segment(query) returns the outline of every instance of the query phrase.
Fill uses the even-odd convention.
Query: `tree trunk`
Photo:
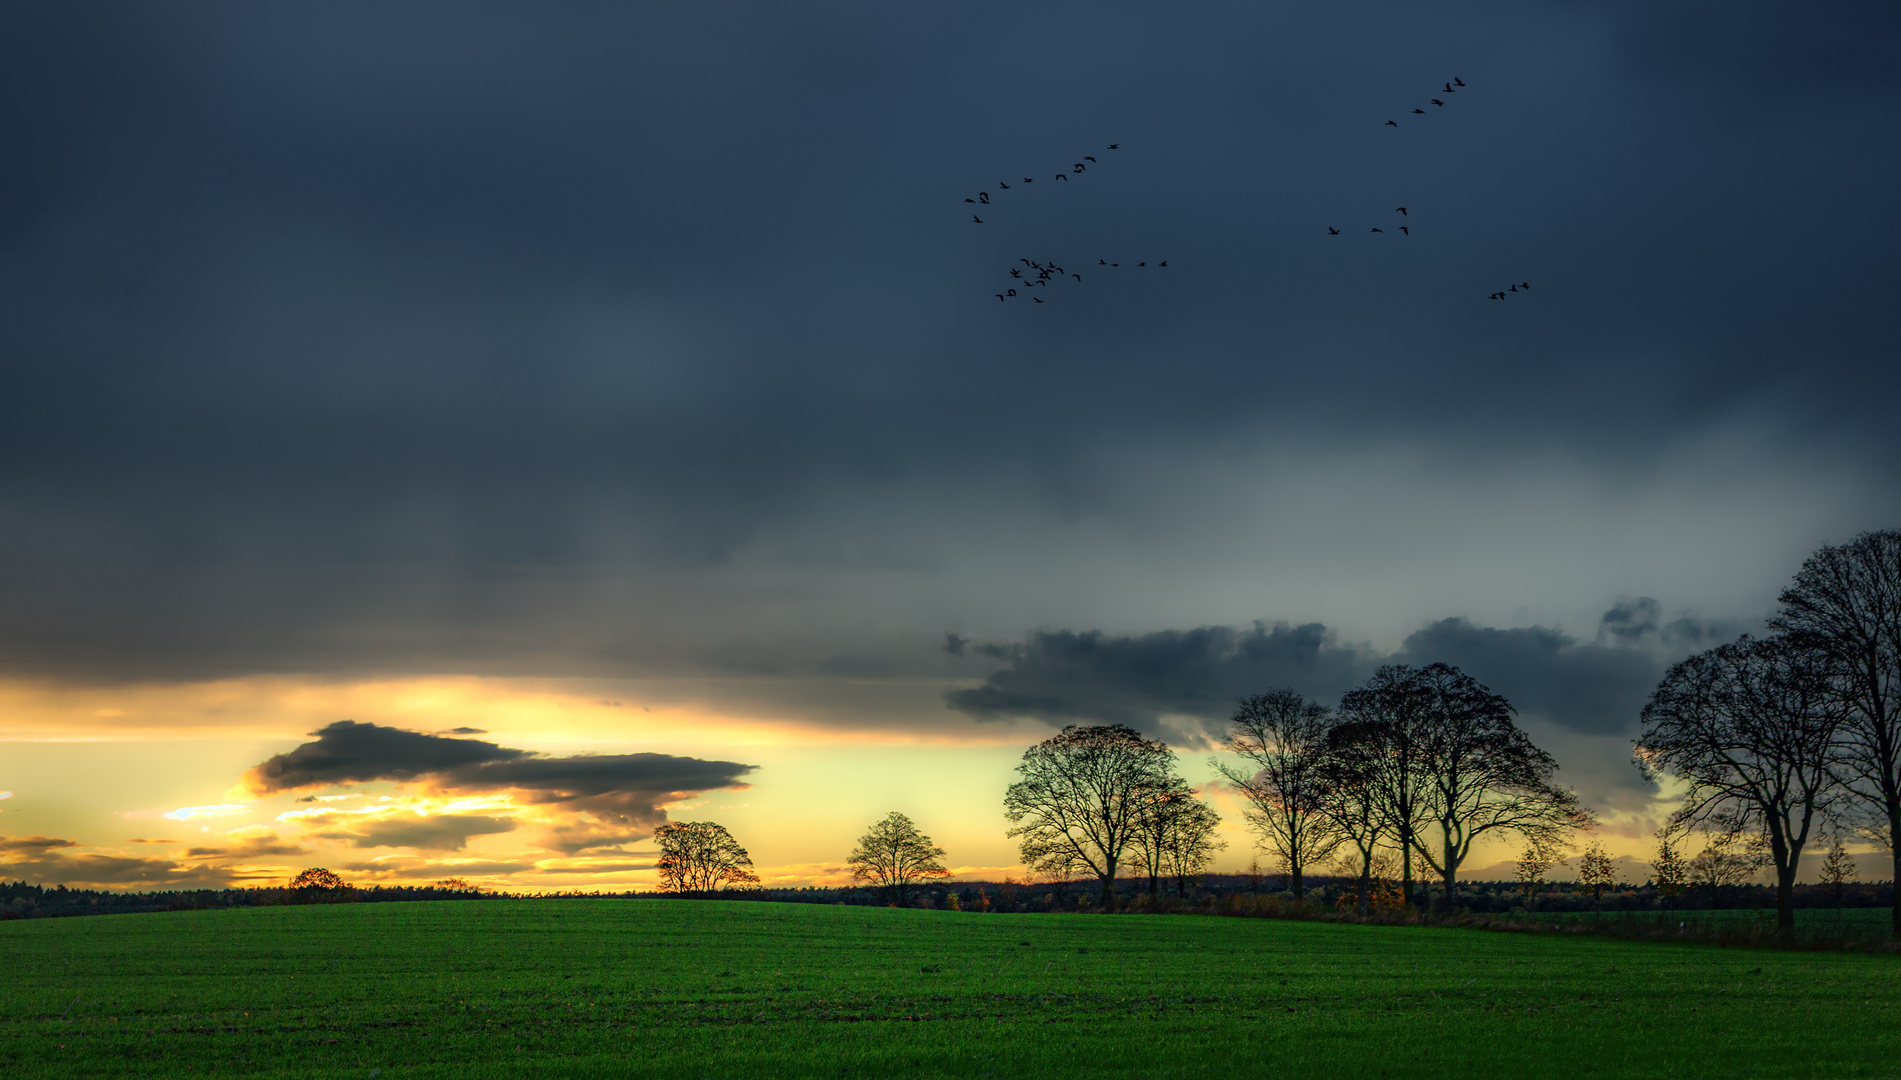
[[[1290,880],[1293,894],[1296,900],[1302,899],[1304,895],[1304,884],[1303,869],[1299,863],[1290,860]]]
[[[1786,868],[1782,866],[1777,866],[1777,925],[1779,935],[1786,937],[1793,934],[1795,920],[1793,902],[1793,891],[1796,873],[1795,861],[1793,857]]]
[[[1114,890],[1114,877],[1113,872],[1099,877],[1102,896],[1102,904],[1104,912],[1112,912],[1114,908],[1115,895]]]
[[[1456,867],[1448,858],[1444,878],[1444,886],[1445,892],[1444,913],[1449,918],[1456,914]]]
[[[1409,907],[1414,905],[1414,899],[1412,890],[1413,884],[1410,835],[1402,837],[1402,896],[1403,904]]]

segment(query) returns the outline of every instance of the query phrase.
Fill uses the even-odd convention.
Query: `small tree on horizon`
[[[1541,884],[1545,874],[1566,861],[1550,843],[1538,838],[1528,842],[1515,864],[1515,876],[1524,894],[1528,911],[1535,907],[1537,887]]]
[[[1658,843],[1657,852],[1651,864],[1652,875],[1659,898],[1675,897],[1684,891],[1688,878],[1688,864],[1672,841],[1672,833],[1667,826],[1658,832]]]
[[[1858,866],[1839,837],[1835,837],[1825,856],[1821,870],[1821,883],[1829,888],[1833,896],[1838,914],[1843,906],[1846,889],[1849,883],[1859,877]]]
[[[750,869],[753,865],[748,853],[723,826],[710,822],[669,822],[655,831],[654,838],[662,853],[658,866],[664,888],[668,891],[683,894],[711,892],[745,884],[756,884],[761,879]]]
[[[1594,901],[1594,910],[1601,910],[1602,891],[1618,882],[1618,874],[1614,863],[1600,842],[1593,839],[1579,858],[1578,871],[1578,882],[1585,887],[1591,889]]]
[[[901,812],[891,811],[885,818],[871,826],[846,861],[852,867],[854,883],[871,882],[888,891],[895,903],[904,905],[910,885],[924,879],[945,877],[949,872],[940,861],[947,853],[918,829],[914,822]]]
[[[305,890],[331,892],[346,890],[352,887],[341,876],[326,868],[320,867],[311,867],[299,872],[290,882],[288,888],[295,890]]]
[[[1144,807],[1154,793],[1174,785],[1175,758],[1165,743],[1145,737],[1123,724],[1082,727],[1074,724],[1026,750],[1016,769],[1021,779],[1009,787],[1004,798],[1005,817],[1013,824],[1007,835],[1018,840],[1022,862],[1035,871],[1066,881],[1072,875],[1087,873],[1099,881],[1105,909],[1114,910],[1116,877],[1136,839]]]

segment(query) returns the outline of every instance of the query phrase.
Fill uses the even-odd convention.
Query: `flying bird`
[[[963,200],[967,203],[974,203],[977,201],[968,197]]]
[[[1033,182],[1033,178],[1023,177],[1023,183],[1029,183]]]
[[[1001,303],[1006,300],[1003,294],[995,294]]]
[[[1146,267],[1146,262],[1138,262],[1138,267]]]
[[[1529,283],[1521,283],[1520,288],[1527,290],[1529,289]]]
[[[1383,233],[1383,230],[1375,227],[1370,230],[1373,233]]]
[[[1108,149],[1111,150],[1115,150],[1119,148],[1119,144],[1109,144]]]
[[[1413,111],[1414,114],[1419,114],[1424,115],[1423,109],[1419,109],[1415,108]]]
[[[998,185],[1000,189],[1008,190],[1009,185],[1000,181]]]
[[[973,221],[976,223],[983,223],[983,220],[979,217],[973,214]]]
[[[990,201],[987,192],[980,192],[978,197],[980,202],[987,205]]]
[[[1073,163],[1073,172],[1079,173],[1086,170],[1086,166],[1082,163]]]
[[[1407,215],[1408,211],[1406,207],[1399,207],[1395,210],[1403,215]]]
[[[1007,292],[1009,296],[1013,297],[1017,296],[1017,290],[1013,288],[1009,288]]]
[[[1165,267],[1168,265],[1166,261],[1163,261],[1158,264],[1160,268],[1161,267]]]
[[[1081,280],[1080,274],[1073,274],[1071,275],[1076,281],[1080,282]]]
[[[1021,272],[1015,268],[1011,268],[1010,275],[1014,278],[1020,278]]]
[[[1444,102],[1437,99],[1431,99],[1430,102],[1436,106],[1443,106]]]
[[[1106,261],[1099,259],[1099,265],[1104,265],[1104,266],[1108,265]]]
[[[1399,228],[1405,235],[1410,235],[1409,227],[1403,225]]]
[[[1328,227],[1328,235],[1339,235],[1339,230],[1332,227]]]
[[[1455,77],[1453,82],[1456,86],[1463,87],[1466,85],[1459,78]]]
[[[1084,159],[1085,161],[1093,163],[1098,160],[1092,156],[1085,155]]]
[[[1509,291],[1514,293],[1518,291],[1517,285],[1512,285],[1509,290]]]
[[[1055,179],[1061,179],[1067,181],[1068,174],[1055,174]]]
[[[1037,298],[1033,298],[1035,303],[1041,304],[1045,302],[1039,297]]]
[[[1444,92],[1450,93],[1455,92],[1451,83],[1445,83],[1444,86]]]
[[[1385,123],[1385,126],[1398,126],[1396,122],[1390,120]]]

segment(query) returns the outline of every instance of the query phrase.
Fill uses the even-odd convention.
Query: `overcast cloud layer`
[[[1062,698],[1049,715],[1175,709],[1197,714],[1279,672],[1331,693],[1378,655],[1454,660],[1578,733],[1611,732],[1658,661],[1667,619],[1755,620],[1807,550],[1897,520],[1897,254],[1901,249],[1901,16],[1893,4],[1057,4],[987,11],[950,5],[144,4],[0,4],[0,596],[0,669],[68,679],[183,679],[262,672],[723,673],[984,678],[986,670],[939,647],[944,629],[1026,650],[955,705],[976,714],[1039,693],[1066,665],[1173,661],[1117,675],[1136,697]],[[993,299],[1021,256],[1084,271],[1039,306]],[[1650,645],[1589,622],[1620,595],[1660,597]],[[962,200],[983,187],[1000,200],[979,227]],[[1155,634],[1164,627],[1242,626],[1262,615],[1287,627]]]

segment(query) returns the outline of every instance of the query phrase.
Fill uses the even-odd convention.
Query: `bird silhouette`
[[[1138,262],[1138,267],[1146,267],[1146,262]]]
[[[1529,289],[1529,283],[1521,283],[1520,288],[1527,290]]]
[[[1512,285],[1509,290],[1509,291],[1514,293],[1518,291],[1517,285]]]
[[[1099,265],[1103,265],[1105,266],[1109,264],[1104,260],[1099,259]]]
[[[1039,298],[1033,298],[1034,302],[1039,304],[1044,303],[1043,299]]]
[[[1011,268],[1010,272],[1010,276],[1014,278],[1020,278],[1021,272],[1015,268]]]
[[[1029,183],[1033,182],[1033,178],[1023,177],[1023,183]]]
[[[1062,180],[1067,181],[1068,177],[1068,174],[1055,174],[1054,178]]]
[[[980,192],[978,197],[980,202],[984,204],[988,204],[990,200],[989,199],[988,193]]]
[[[977,201],[968,197],[963,200],[967,203],[974,203]]]
[[[1455,92],[1453,89],[1452,84],[1446,83],[1444,86],[1444,92],[1450,93]]]
[[[1007,290],[1008,296],[1014,297],[1018,295],[1016,289],[1011,288]]]
[[[1073,163],[1072,171],[1078,173],[1086,171],[1086,166],[1082,163]]]
[[[1499,300],[1503,299],[1503,295],[1499,293],[1493,293],[1488,298],[1490,299]]]
[[[1373,233],[1383,233],[1383,230],[1375,227],[1370,230]]]
[[[1332,227],[1328,227],[1328,235],[1339,235],[1339,230]]]
[[[1000,189],[1007,190],[1009,187],[1009,185],[1000,181],[998,185]]]
[[[1423,109],[1417,109],[1412,110],[1414,114],[1418,114],[1423,115],[1424,113]]]
[[[1005,296],[1002,294],[995,294],[998,299],[1001,302],[1005,301]]]
[[[1436,106],[1443,106],[1444,102],[1437,99],[1431,99],[1430,102]]]
[[[1070,275],[1078,282],[1082,280],[1079,273]]]
[[[1408,211],[1406,207],[1399,207],[1395,210],[1403,215],[1407,215]]]
[[[1398,126],[1396,122],[1390,120],[1385,122],[1385,126]]]
[[[1036,265],[1026,258],[1024,258],[1019,260],[1027,266],[1034,268]]]
[[[1402,233],[1410,236],[1409,227],[1403,225],[1399,227]]]
[[[1113,263],[1109,265],[1113,268],[1119,268],[1119,263]]]
[[[979,217],[973,214],[973,221],[976,223],[983,223],[983,220]]]
[[[1111,150],[1115,150],[1119,148],[1119,144],[1109,144],[1108,149]]]
[[[1092,156],[1085,155],[1084,160],[1088,162],[1094,163],[1098,160]]]
[[[1158,264],[1160,268],[1168,266],[1167,261],[1163,261]]]
[[[1453,81],[1454,84],[1459,87],[1463,87],[1466,85],[1459,78],[1455,77]]]

